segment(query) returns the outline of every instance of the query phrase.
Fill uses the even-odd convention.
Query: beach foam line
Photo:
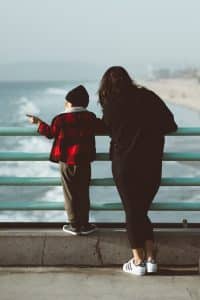
[[[46,94],[55,95],[59,95],[64,96],[68,93],[67,92],[65,89],[55,88],[51,87],[53,88],[47,88],[45,91]]]

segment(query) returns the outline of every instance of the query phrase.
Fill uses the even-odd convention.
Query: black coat
[[[162,159],[164,143],[164,135],[177,130],[177,126],[172,113],[163,101],[153,92],[144,88],[140,88],[134,87],[130,92],[126,93],[122,96],[115,99],[111,99],[104,105],[103,112],[103,119],[108,128],[111,139],[111,144],[110,155],[114,165],[114,178],[121,176],[128,181],[137,183],[142,186],[145,182],[150,185],[156,186],[160,184],[161,176]]]

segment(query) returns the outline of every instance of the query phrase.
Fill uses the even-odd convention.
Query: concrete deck
[[[101,229],[97,232],[88,236],[73,236],[65,233],[60,229],[18,229],[14,228],[6,229],[0,229],[0,266],[60,266],[67,265],[78,266],[82,265],[87,266],[105,266],[120,265],[129,258],[131,257],[131,253],[130,246],[127,239],[127,235],[124,229]],[[155,235],[157,246],[157,259],[159,264],[168,265],[198,265],[200,256],[200,229],[192,229],[186,228],[184,229],[155,229]]]
[[[50,300],[61,300],[65,299],[76,300],[92,300],[96,299],[111,300],[121,299],[132,300],[155,300],[159,299],[166,300],[200,300],[200,276],[196,275],[192,275],[178,276],[172,271],[166,275],[164,270],[157,275],[140,277],[127,274],[122,272],[121,268],[78,268],[72,267],[46,268],[36,267],[34,268],[0,268],[0,300],[21,300],[25,299]],[[183,274],[188,273],[184,271]]]

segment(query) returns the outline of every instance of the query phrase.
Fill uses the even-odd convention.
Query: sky
[[[199,16],[200,6],[200,0],[70,0],[0,0],[0,64],[7,64],[19,62],[85,62],[90,64],[103,65],[120,64],[133,67],[157,65],[162,66],[182,66],[199,65],[200,41],[200,20]]]

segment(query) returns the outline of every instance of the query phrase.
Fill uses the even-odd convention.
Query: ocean
[[[69,90],[82,83],[88,90],[90,95],[90,103],[88,109],[96,113],[97,116],[101,117],[101,109],[99,104],[97,95],[98,85],[98,81],[92,81],[78,82],[74,81],[68,82],[62,81],[52,82],[0,82],[0,127],[9,126],[29,127],[34,125],[29,124],[25,115],[28,113],[37,115],[46,122],[50,122],[53,117],[64,110],[64,97]],[[45,201],[63,201],[62,187],[8,187],[0,186],[0,199],[5,201],[20,200],[32,201],[36,200]],[[19,176],[44,177],[59,176],[58,165],[50,162],[1,162],[0,169],[0,176]],[[34,211],[30,212],[18,211],[4,211],[0,213],[0,222],[63,222],[68,220],[64,211]],[[0,151],[46,152],[50,151],[52,142],[42,137],[1,137]],[[154,201],[200,201],[199,187],[161,187]],[[196,162],[163,162],[163,177],[183,176],[186,177],[200,176],[200,163]],[[200,122],[200,112],[168,103],[167,99],[163,99],[174,113],[176,121],[180,127],[199,126]],[[200,137],[166,137],[165,151],[189,151],[198,152],[200,145],[199,141]],[[200,222],[200,212],[149,212],[153,222],[181,222],[184,218],[190,222]],[[91,187],[90,192],[91,202],[121,202],[116,191],[115,187]],[[124,222],[124,212],[90,212],[90,220],[97,222]],[[92,165],[92,178],[108,177],[112,177],[110,162],[94,162]],[[97,152],[107,152],[109,148],[109,137],[96,137]]]

